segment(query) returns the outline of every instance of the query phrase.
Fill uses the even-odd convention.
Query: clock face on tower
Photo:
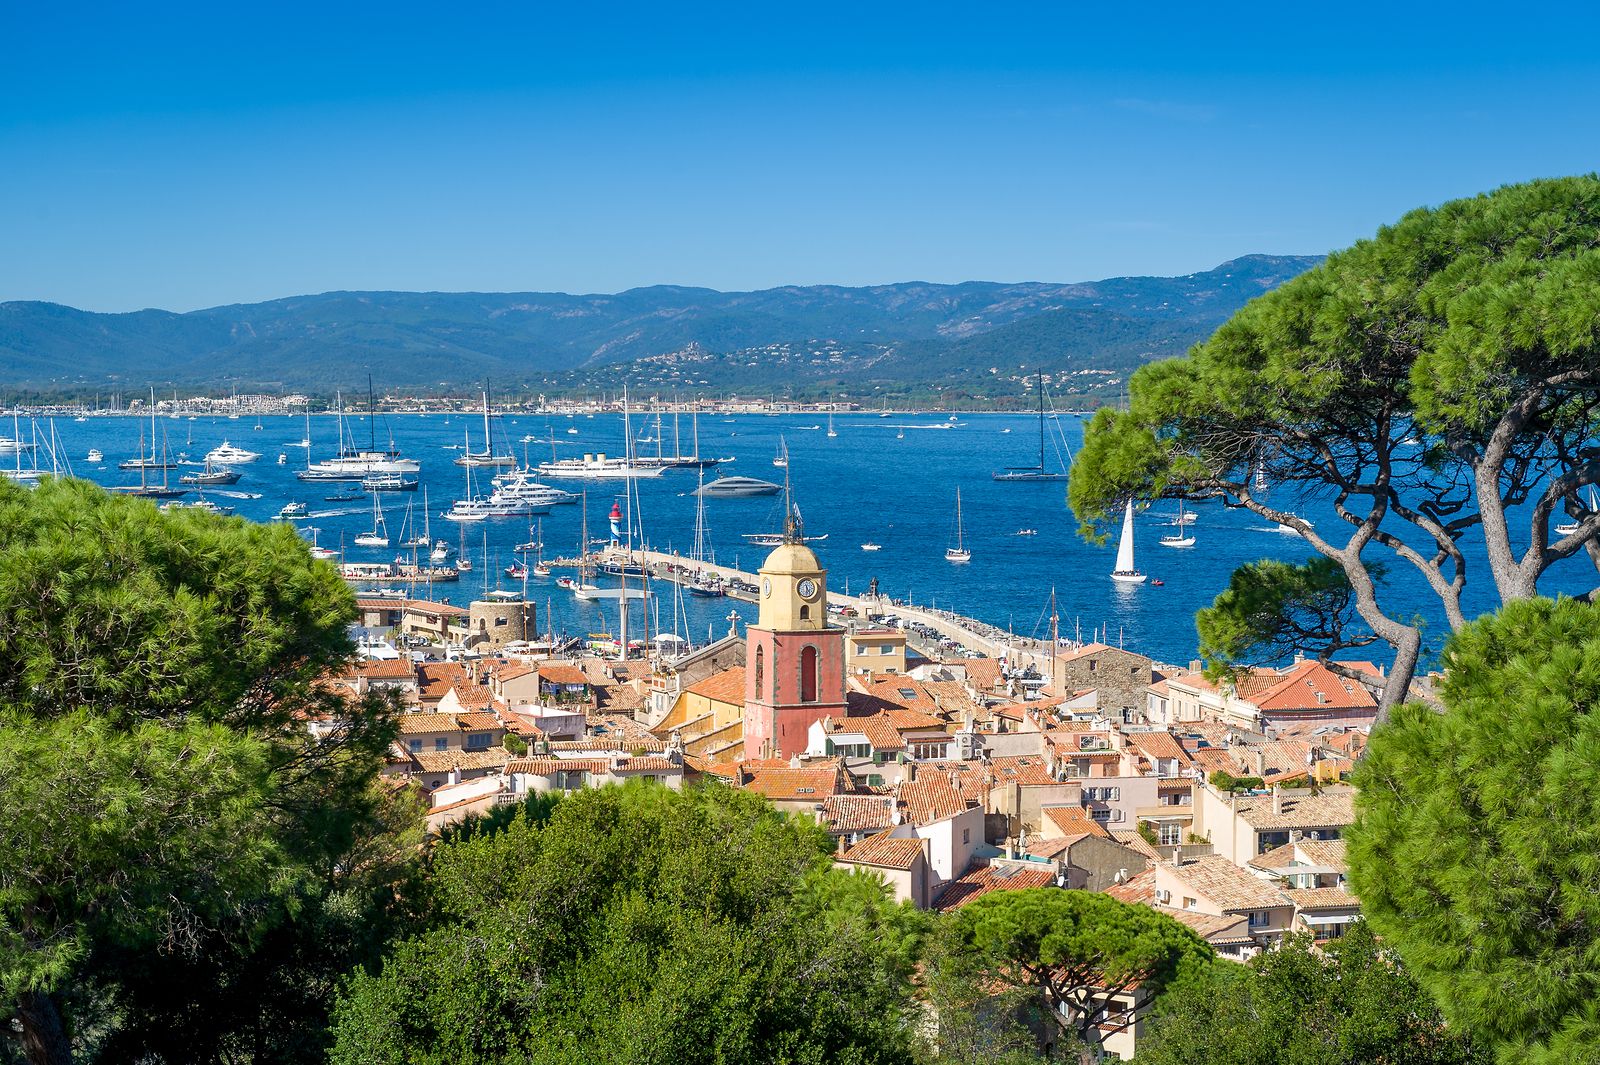
[[[763,578],[762,583],[762,591],[763,597],[770,597],[772,588],[770,578]]]
[[[805,578],[798,583],[797,590],[800,596],[806,599],[811,599],[817,594],[817,586],[815,581],[809,578]]]

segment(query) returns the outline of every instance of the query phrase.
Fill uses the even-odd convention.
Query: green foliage
[[[935,921],[925,944],[919,986],[920,1000],[930,1014],[930,1022],[920,1028],[918,1042],[919,1059],[933,1065],[1035,1065],[1043,1061],[1035,1031],[1051,1026],[1043,1019],[1041,998],[1033,987],[997,987],[982,955],[967,948],[957,919],[952,914]]]
[[[518,756],[527,755],[528,747],[526,740],[514,733],[508,732],[503,736],[502,745],[509,753]]]
[[[352,652],[345,626],[355,616],[351,592],[291,532],[193,513],[163,514],[148,502],[110,495],[83,482],[46,479],[33,491],[0,481],[0,693],[0,994],[23,1007],[24,1035],[41,1059],[61,1059],[66,1033],[110,1060],[191,1060],[227,1054],[245,1045],[261,1061],[289,1043],[318,1045],[332,972],[368,947],[410,865],[418,810],[376,783],[382,755],[394,735],[393,707],[380,695],[353,704],[318,684],[320,676]],[[305,728],[311,717],[339,722],[321,741]],[[295,1028],[278,1027],[274,1017],[294,1016]]]
[[[910,1060],[905,973],[918,917],[889,901],[886,889],[874,879],[831,869],[828,838],[813,823],[777,814],[761,797],[713,784],[683,792],[638,783],[581,792],[562,800],[544,826],[520,814],[500,831],[462,836],[435,849],[422,932],[397,944],[379,970],[354,977],[338,1004],[334,1062],[695,1062],[893,1062]]]
[[[1415,704],[1400,708],[1389,726],[1374,733],[1367,756],[1356,769],[1358,819],[1348,835],[1352,880],[1373,927],[1398,950],[1420,983],[1436,997],[1451,1022],[1495,1043],[1504,1062],[1567,1062],[1600,1057],[1600,1016],[1592,990],[1600,981],[1600,716],[1600,618],[1595,607],[1571,600],[1514,602],[1455,635],[1444,650],[1443,714]]]
[[[1125,1029],[1172,985],[1206,966],[1212,958],[1211,948],[1184,925],[1149,907],[1127,904],[1098,893],[1042,888],[990,893],[956,912],[957,931],[965,947],[979,956],[991,979],[1042,992],[1047,1015],[1064,1025],[1079,1042],[1097,1042],[1101,1033]],[[1126,991],[1137,986],[1146,998],[1131,1008],[1114,1005],[1104,992]]]
[[[1278,948],[1257,956],[1244,966],[1218,962],[1203,979],[1178,988],[1166,997],[1148,1026],[1138,1054],[1138,1065],[1360,1065],[1377,1062],[1411,1065],[1476,1065],[1489,1057],[1460,1034],[1447,1029],[1435,1005],[1364,924],[1358,923],[1325,951],[1316,950],[1309,935],[1292,936]]]
[[[1272,664],[1304,649],[1323,654],[1372,642],[1372,637],[1351,631],[1358,625],[1350,579],[1337,561],[1315,556],[1300,565],[1268,559],[1243,565],[1232,574],[1227,589],[1196,615],[1200,654],[1206,659],[1206,676],[1214,681],[1233,678],[1239,666],[1255,663]],[[1382,565],[1374,562],[1368,568],[1375,578],[1382,576]]]
[[[1502,601],[1531,596],[1540,573],[1594,539],[1593,525],[1557,550],[1544,550],[1552,505],[1574,510],[1578,489],[1597,480],[1590,449],[1600,422],[1600,176],[1530,182],[1414,212],[1245,306],[1185,358],[1149,363],[1133,373],[1127,411],[1102,410],[1091,423],[1072,470],[1068,499],[1087,536],[1099,536],[1119,519],[1125,500],[1173,493],[1228,497],[1273,521],[1287,514],[1254,488],[1252,472],[1263,468],[1273,487],[1322,494],[1340,507],[1345,524],[1301,532],[1321,554],[1338,562],[1355,591],[1361,619],[1399,652],[1393,692],[1405,693],[1421,640],[1411,610],[1387,612],[1368,584],[1371,554],[1401,560],[1429,581],[1453,630],[1467,623],[1460,603],[1470,575],[1467,536],[1481,534],[1490,574]],[[1324,621],[1326,598],[1342,590],[1316,573],[1264,573],[1257,567],[1209,617],[1206,638],[1220,660],[1279,643],[1303,621]],[[1276,599],[1293,609],[1281,627],[1265,617]],[[1512,530],[1508,515],[1526,503],[1524,529]]]
[[[1259,790],[1265,788],[1265,781],[1260,777],[1236,777],[1223,770],[1214,770],[1208,777],[1209,782],[1215,787],[1224,791],[1246,791]]]

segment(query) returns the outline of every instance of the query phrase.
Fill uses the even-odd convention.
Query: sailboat
[[[962,519],[960,491],[958,486],[956,493],[955,528],[956,534],[955,544],[946,550],[945,555],[946,560],[955,563],[965,563],[971,560],[971,552],[965,545]]]
[[[1571,535],[1579,530],[1583,519],[1564,521],[1554,527],[1554,531],[1561,536]],[[1600,513],[1600,499],[1597,499],[1595,487],[1591,485],[1589,489],[1588,511],[1590,516],[1596,513]]]
[[[1146,582],[1147,576],[1136,569],[1134,558],[1134,521],[1132,499],[1126,503],[1115,568],[1111,575],[1113,580],[1124,583],[1137,584]]]
[[[1178,515],[1174,523],[1178,531],[1172,534],[1163,535],[1158,542],[1160,546],[1171,548],[1192,548],[1195,543],[1195,538],[1192,533],[1188,532],[1187,528],[1193,517],[1186,512],[1182,500],[1179,499]]]
[[[354,539],[354,543],[358,546],[375,547],[388,547],[390,542],[385,523],[380,498],[377,492],[372,492],[374,508],[373,517],[374,523],[373,528],[370,532],[357,535]]]
[[[516,457],[508,453],[495,454],[491,428],[491,411],[487,386],[483,393],[483,423],[485,438],[485,449],[481,452],[473,452],[470,448],[470,440],[467,448],[454,460],[457,465],[469,467],[516,467]]]
[[[1022,467],[1008,467],[992,474],[992,480],[1004,482],[1053,482],[1067,480],[1067,473],[1048,470],[1045,465],[1045,399],[1042,372],[1038,376],[1037,392],[1039,400],[1038,423],[1038,462],[1036,466]]]
[[[696,520],[692,560],[701,571],[687,588],[693,596],[713,598],[725,595],[725,589],[720,578],[704,571],[706,564],[715,565],[714,554],[710,546],[705,510],[704,473],[700,470],[700,489],[696,491],[697,503]]]
[[[789,457],[786,444],[786,440],[780,434],[780,442],[778,451],[772,463],[774,467],[781,468],[787,468],[789,464]]]
[[[831,438],[834,438],[838,436],[834,426],[833,414],[830,412],[829,416],[827,433],[826,435]]]

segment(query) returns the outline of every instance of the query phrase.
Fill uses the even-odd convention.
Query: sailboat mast
[[[369,372],[369,453],[375,452],[375,397],[372,377]]]
[[[1039,418],[1038,422],[1039,442],[1039,468],[1042,473],[1045,465],[1044,460],[1044,400],[1042,378],[1042,370],[1038,377]]]

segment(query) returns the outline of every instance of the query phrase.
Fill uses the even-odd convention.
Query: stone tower
[[[757,623],[747,627],[746,682],[744,717],[744,749],[746,758],[787,757],[806,750],[809,726],[824,717],[845,715],[844,630],[828,624],[825,569],[792,528],[790,536],[771,553],[759,571],[759,615]]]

